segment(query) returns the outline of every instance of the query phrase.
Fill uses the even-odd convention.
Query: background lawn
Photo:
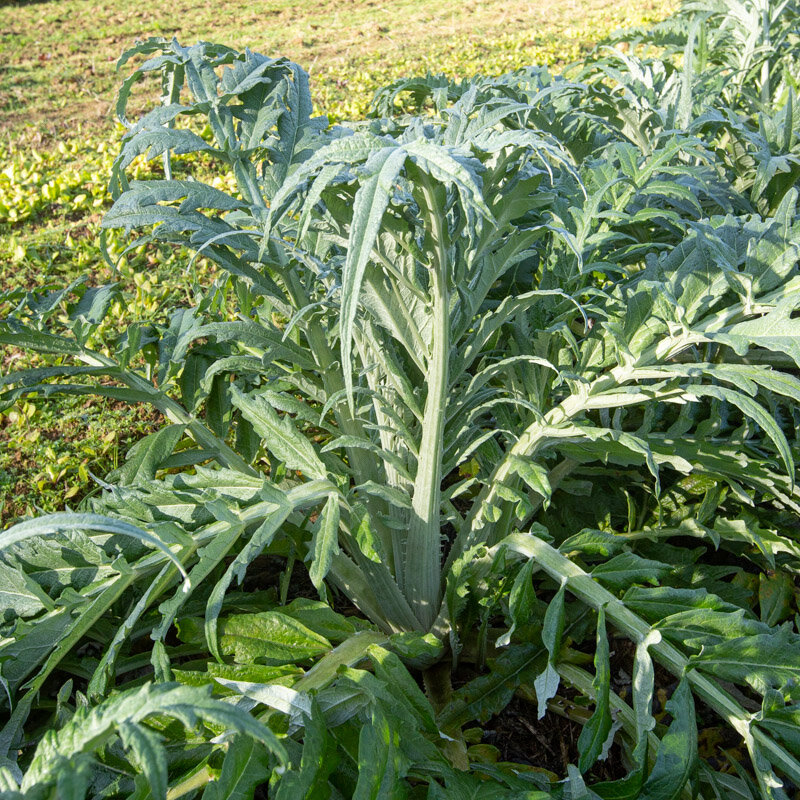
[[[110,112],[117,83],[115,64],[119,54],[137,39],[151,36],[176,37],[185,44],[204,39],[291,58],[310,71],[319,108],[342,118],[363,113],[375,87],[399,76],[442,71],[455,75],[500,73],[530,63],[566,62],[617,28],[660,19],[675,5],[664,0],[641,0],[621,3],[608,0],[566,0],[557,4],[543,0],[395,0],[391,2],[372,0],[275,0],[260,2],[230,0],[220,14],[219,7],[190,0],[175,0],[169,3],[135,0],[56,0],[49,2],[3,4],[0,43],[0,129],[6,135],[25,130],[36,135],[75,133],[77,126],[108,136]]]
[[[113,101],[122,76],[115,71],[117,57],[138,38],[173,35],[185,44],[204,39],[289,57],[309,70],[318,110],[336,120],[364,115],[375,89],[400,76],[442,72],[458,77],[479,73],[498,74],[532,63],[566,64],[619,28],[642,25],[664,18],[676,5],[670,0],[644,0],[620,3],[612,0],[570,0],[560,3],[518,0],[397,0],[253,1],[230,0],[221,15],[217,7],[187,0],[159,3],[136,0],[54,0],[50,2],[0,3],[0,314],[9,306],[1,292],[21,287],[61,286],[85,273],[93,285],[119,280],[127,292],[117,316],[120,327],[135,319],[157,317],[166,304],[187,296],[184,252],[140,247],[119,261],[116,274],[103,259],[98,243],[98,223],[108,204],[106,185],[121,129],[113,120]],[[51,511],[76,504],[94,485],[91,474],[101,476],[113,469],[133,442],[159,422],[148,409],[130,409],[104,401],[71,398],[54,400],[32,399],[0,412],[0,523],[36,510]],[[157,98],[152,84],[139,87],[138,108]],[[17,366],[28,357],[6,353],[3,371]],[[144,175],[159,166],[142,166]]]

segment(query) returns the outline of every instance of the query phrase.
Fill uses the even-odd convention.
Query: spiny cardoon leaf
[[[156,129],[163,126],[167,126],[181,114],[191,109],[191,106],[186,106],[176,103],[169,103],[156,108],[140,117],[135,124],[131,125],[123,136],[123,141],[125,142],[131,139],[142,130]]]
[[[181,213],[205,209],[212,209],[220,211],[228,211],[247,208],[244,202],[206,184],[197,181],[175,180],[148,180],[146,181],[132,181],[123,196],[116,201],[114,207],[119,213],[141,207],[181,201],[177,208]]]
[[[154,479],[159,466],[169,457],[180,440],[185,429],[184,425],[175,424],[167,426],[145,437],[134,445],[129,452],[123,465],[117,473],[119,482],[124,485],[133,485]]]
[[[441,184],[454,186],[461,196],[463,206],[466,211],[474,210],[490,224],[494,218],[483,197],[482,182],[479,172],[481,166],[478,160],[457,148],[441,147],[423,139],[417,139],[403,146],[408,154],[424,172]]]
[[[308,556],[311,562],[309,570],[309,576],[316,589],[323,595],[324,591],[324,579],[330,569],[332,556],[339,552],[338,541],[340,516],[338,495],[330,494],[320,515],[317,528],[314,533],[309,549]]]
[[[419,687],[398,656],[380,646],[373,645],[368,648],[368,653],[374,667],[376,677],[384,683],[386,687],[396,694],[399,701],[404,704],[427,731],[437,733],[433,709],[425,695]]]
[[[704,648],[742,637],[764,635],[771,633],[770,626],[747,615],[744,609],[739,608],[735,612],[711,610],[707,608],[689,609],[666,616],[656,623],[655,627],[667,638],[691,648]]]
[[[570,556],[575,553],[579,553],[590,559],[598,556],[607,557],[615,555],[625,547],[626,543],[624,537],[618,535],[612,531],[605,531],[590,529],[585,529],[580,532],[568,538],[560,544],[559,550],[566,555]]]
[[[0,792],[5,793],[9,793],[8,796],[14,800],[23,797],[17,791],[19,784],[11,768],[4,765],[0,765]]]
[[[8,720],[0,733],[0,757],[4,757],[20,738],[21,731],[45,682],[62,661],[133,584],[135,573],[119,558],[113,563],[118,575],[102,584],[97,592],[85,591],[86,597],[70,597],[71,602],[62,606],[51,619],[65,623],[49,630],[43,625],[34,627],[36,634],[32,640],[57,633],[40,652],[31,659],[26,647],[28,643],[24,638],[21,642],[25,660],[19,665],[23,677],[38,667],[38,672],[25,684],[26,692],[17,702]],[[7,668],[3,668],[7,676],[12,671]],[[11,653],[5,652],[4,656],[13,655],[13,647]],[[74,612],[80,607],[80,613]],[[39,667],[41,661],[45,662]]]
[[[615,590],[624,589],[634,583],[647,583],[654,584],[667,577],[673,568],[669,565],[650,559],[646,559],[634,553],[627,552],[619,554],[595,567],[592,571],[592,576]]]
[[[447,112],[448,124],[444,132],[444,143],[449,146],[468,145],[485,131],[492,130],[511,115],[519,115],[531,109],[526,103],[509,100],[499,100],[495,103],[487,104],[480,103],[477,98],[477,87],[473,85]],[[471,112],[476,110],[477,114],[471,117]]]
[[[275,535],[292,510],[292,506],[287,502],[268,512],[262,522],[213,588],[206,604],[205,635],[207,644],[211,653],[219,662],[223,661],[219,647],[217,633],[217,623],[227,589],[235,578],[241,581],[249,565],[272,541]],[[169,618],[165,614],[164,623]]]
[[[269,781],[273,768],[269,754],[259,742],[248,736],[236,735],[228,745],[219,775],[208,784],[202,796],[204,800],[250,800],[255,790]]]
[[[513,583],[508,602],[511,625],[508,631],[499,637],[494,645],[498,648],[508,646],[511,642],[511,638],[518,624],[525,624],[531,619],[533,607],[536,597],[532,582],[532,574],[534,566],[533,561],[529,561],[518,573]]]
[[[16,320],[1,320],[0,325],[0,344],[9,345],[44,353],[78,356],[84,352],[82,346],[71,338],[33,329],[21,324]]]
[[[552,495],[552,488],[550,483],[548,470],[538,463],[529,459],[515,457],[511,462],[511,467],[512,471],[519,475],[528,487],[542,497],[546,508]]]
[[[64,512],[45,516],[19,523],[0,533],[0,550],[6,549],[19,542],[32,537],[48,535],[64,531],[95,531],[131,537],[159,550],[171,560],[186,579],[187,575],[181,563],[165,543],[155,535],[122,520],[95,514],[69,513]]]
[[[221,94],[218,101],[223,104],[261,84],[271,84],[281,73],[281,67],[286,68],[289,63],[282,59],[272,59],[257,53],[253,53],[248,49],[244,53],[240,53],[231,65],[223,68],[220,83]]]
[[[280,417],[269,402],[259,397],[257,393],[244,394],[234,385],[230,390],[232,402],[252,424],[268,449],[290,469],[299,471],[313,479],[323,479],[327,475],[327,470],[308,439],[296,429],[288,415]]]
[[[579,314],[583,315],[581,308],[571,297],[561,290],[540,290],[536,289],[518,296],[505,298],[498,307],[482,315],[476,326],[471,318],[469,322],[475,326],[453,362],[453,374],[456,378],[473,363],[496,332],[517,315],[530,309],[546,297],[560,297],[576,305]],[[472,300],[476,305],[484,299],[478,291],[478,296]]]
[[[639,796],[640,800],[676,800],[683,795],[686,786],[696,772],[698,757],[698,736],[694,702],[688,679],[684,676],[665,705],[665,711],[673,717],[666,734],[662,737],[655,763]]]
[[[635,717],[637,739],[634,750],[634,758],[639,766],[643,766],[646,762],[648,747],[648,733],[655,728],[656,722],[652,712],[652,702],[655,684],[655,676],[653,660],[649,648],[651,644],[657,644],[660,639],[660,634],[652,631],[637,643],[634,659],[632,675],[632,686],[633,706]]]
[[[437,716],[437,722],[440,728],[445,731],[458,729],[471,721],[485,722],[506,707],[521,682],[532,682],[540,670],[548,653],[542,646],[529,643],[521,643],[506,650],[492,663],[490,672],[471,681],[454,692],[451,700]]]
[[[191,729],[201,722],[240,732],[264,744],[279,761],[285,762],[287,756],[283,746],[268,728],[243,711],[210,696],[210,690],[166,684],[155,686],[147,684],[139,689],[130,690],[110,698],[94,708],[77,712],[69,722],[59,730],[47,732],[39,744],[21,785],[23,791],[53,780],[57,772],[61,759],[92,752],[114,737],[121,725],[140,726],[148,716],[159,714],[173,717]],[[155,738],[144,733],[149,748],[155,746]]]
[[[271,158],[270,175],[276,186],[281,186],[286,179],[294,162],[304,162],[314,149],[303,150],[304,140],[311,125],[312,102],[309,90],[308,73],[297,65],[287,62],[287,72],[291,72],[291,78],[288,74],[281,85],[285,90],[285,98],[283,102],[283,113],[279,116],[277,124],[277,141],[270,148]]]
[[[758,403],[742,393],[719,386],[695,385],[690,386],[689,393],[700,396],[716,397],[729,402],[740,408],[742,412],[756,422],[774,444],[783,461],[787,472],[790,476],[794,476],[794,461],[789,443],[784,433],[769,413]]]
[[[327,717],[317,699],[312,698],[305,719],[302,754],[299,765],[294,763],[293,768],[282,776],[275,796],[276,800],[293,800],[300,797],[324,797],[330,793],[327,780],[329,775],[336,768],[336,759],[331,752],[331,737],[327,729]]]
[[[383,460],[397,470],[410,484],[412,479],[405,462],[398,454],[380,447],[370,440],[364,437],[353,435],[344,435],[330,441],[321,449],[320,453],[327,453],[340,448],[355,449],[362,449],[379,454]]]
[[[158,734],[142,725],[138,725],[127,721],[123,721],[118,724],[119,734],[123,747],[130,752],[132,760],[136,766],[144,775],[155,798],[167,798],[168,774],[167,760],[161,738]]]
[[[459,89],[458,84],[444,74],[428,74],[424,77],[402,78],[378,90],[372,101],[372,112],[387,117],[397,113],[395,101],[403,92],[412,94],[416,107],[421,108],[425,99],[431,97],[437,110],[441,112],[446,106],[452,94],[457,93]]]
[[[181,213],[175,206],[154,205],[138,205],[128,208],[122,207],[109,209],[100,225],[105,228],[123,228],[129,231],[135,228],[155,226],[152,236],[156,238],[167,238],[164,234],[196,234],[200,243],[205,243],[214,238],[223,235],[229,235],[229,241],[235,237],[236,244],[245,249],[250,242],[250,234],[233,228],[220,218],[213,218],[196,211]]]
[[[410,766],[401,748],[400,730],[394,730],[386,716],[377,707],[372,714],[371,720],[361,728],[358,743],[358,778],[352,800],[376,800],[382,796],[390,800],[399,800],[405,792],[404,779]]]
[[[795,756],[800,756],[800,704],[787,702],[778,690],[769,690],[765,695],[761,710],[755,715],[755,720],[760,727],[775,734],[779,739],[787,745]]]
[[[258,324],[249,320],[239,320],[228,322],[213,322],[202,325],[195,331],[198,337],[213,337],[219,343],[233,342],[251,348],[257,348],[273,358],[280,358],[303,369],[314,370],[315,363],[308,351],[288,339],[284,339],[281,332],[273,327]]]
[[[542,639],[548,653],[548,660],[544,671],[537,676],[534,682],[538,707],[538,718],[542,720],[547,710],[547,703],[556,694],[560,681],[560,677],[554,666],[560,654],[565,619],[564,602],[566,585],[563,581],[555,595],[548,605],[543,622]]]
[[[379,484],[373,481],[367,481],[356,488],[357,492],[362,493],[381,498],[394,507],[405,510],[410,509],[411,505],[411,501],[406,491],[382,484]]]
[[[220,564],[243,533],[244,525],[238,519],[235,523],[226,525],[227,529],[215,534],[214,539],[198,550],[198,559],[189,572],[189,580],[193,588],[202,585],[204,581]],[[163,640],[181,608],[187,603],[193,592],[176,592],[172,597],[161,604],[158,609],[162,616],[161,623],[153,629],[151,636],[154,640]]]
[[[794,589],[794,582],[792,576],[784,572],[776,572],[773,576],[762,573],[759,577],[759,609],[761,620],[768,626],[772,627],[792,616],[791,605]]]
[[[14,615],[24,618],[32,616],[46,608],[51,611],[54,607],[53,602],[36,581],[20,569],[16,569],[0,562],[0,607],[13,611]]]
[[[800,322],[791,316],[800,305],[800,295],[792,293],[779,300],[773,309],[762,317],[734,324],[723,332],[710,334],[707,338],[728,344],[740,355],[746,355],[751,348],[759,347],[784,353],[800,366]]]
[[[655,725],[651,707],[654,687],[653,659],[650,650],[674,673],[684,675],[693,662],[662,641],[661,635],[635,616],[612,595],[597,585],[582,569],[559,554],[539,537],[511,535],[499,545],[531,557],[536,557],[538,563],[553,577],[566,579],[571,591],[584,601],[598,608],[604,605],[609,618],[626,629],[628,635],[638,641],[633,672],[633,699],[638,741],[633,755],[638,765],[644,766],[647,750],[647,734]],[[766,736],[760,736],[757,743],[747,732],[749,715],[727,694],[695,670],[689,673],[692,684],[701,691],[705,700],[740,721],[738,725],[751,751],[757,749],[759,758],[769,765],[770,761],[787,770],[790,775],[800,774],[797,763],[778,743]],[[791,667],[781,667],[781,661],[793,658],[786,639],[799,638],[783,627],[779,636],[769,635],[772,650],[783,650],[782,656],[772,652],[761,653],[762,660],[772,659],[775,670],[773,677],[776,683],[791,679]],[[720,667],[724,674],[729,667],[736,672],[736,650],[759,652],[763,636],[732,640],[720,646],[727,657]],[[761,670],[744,659],[738,662],[738,675],[743,681]],[[714,658],[703,660],[703,669],[713,670]],[[771,687],[762,685],[758,688],[763,692]]]
[[[323,418],[318,409],[311,404],[298,399],[287,392],[277,392],[267,389],[259,389],[259,396],[266,401],[277,411],[292,415],[296,419],[301,419],[316,427],[321,428],[329,432],[334,433],[336,429]]]
[[[700,654],[692,657],[690,663],[697,668],[726,680],[751,686],[762,693],[771,688],[781,689],[800,680],[800,635],[792,633],[785,625],[775,631],[723,640],[716,644],[704,644]]]
[[[149,160],[155,158],[168,150],[177,154],[185,154],[197,152],[220,153],[195,133],[186,129],[158,126],[151,128],[144,128],[136,132],[124,145],[116,166],[117,170],[122,171],[131,164],[137,156],[144,155]]]
[[[163,37],[149,37],[145,40],[136,42],[134,46],[125,50],[117,61],[116,68],[118,72],[129,60],[139,55],[146,55],[151,56],[134,73],[128,80],[134,79],[138,80],[143,72],[160,69],[168,64],[172,59],[166,54],[169,49],[169,41]],[[117,114],[120,121],[127,126],[125,116],[125,110],[130,91],[130,87],[125,91],[124,85],[118,96],[117,103]],[[162,52],[161,56],[152,57],[153,53]]]
[[[304,188],[308,180],[317,172],[320,180],[313,190],[311,198],[315,206],[317,194],[321,195],[325,187],[342,172],[348,168],[366,161],[392,143],[385,138],[366,133],[354,134],[350,131],[342,131],[337,138],[322,147],[305,163],[295,170],[281,186],[272,199],[264,230],[264,238],[268,239],[274,227],[287,211],[293,200]],[[340,171],[326,170],[327,165],[340,165]],[[305,212],[310,213],[311,207]]]
[[[740,611],[739,607],[725,601],[703,588],[695,589],[674,588],[670,586],[648,587],[633,586],[627,590],[623,596],[623,602],[649,622],[653,623],[672,615],[693,609],[707,609],[715,611],[733,612]]]
[[[395,182],[401,171],[408,154],[404,148],[386,147],[369,156],[364,167],[367,173],[356,193],[345,265],[342,277],[340,333],[342,361],[349,404],[353,406],[352,344],[354,324],[365,270],[380,229],[384,214],[395,191]]]

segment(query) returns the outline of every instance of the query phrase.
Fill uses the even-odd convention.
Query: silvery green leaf
[[[580,772],[584,775],[594,763],[603,756],[613,723],[609,707],[609,697],[611,676],[608,641],[605,623],[605,611],[601,608],[598,614],[596,647],[594,659],[595,675],[592,685],[595,693],[595,708],[592,716],[581,731],[578,742],[578,747],[580,755],[578,765]]]
[[[6,549],[16,543],[35,536],[45,536],[64,531],[99,531],[131,537],[159,550],[173,562],[184,577],[187,577],[182,564],[162,540],[156,536],[136,526],[118,519],[95,514],[65,512],[42,517],[19,523],[0,533],[0,550]]]
[[[160,465],[169,457],[180,440],[185,429],[185,425],[168,425],[138,441],[129,451],[124,464],[118,471],[118,480],[124,485],[130,485],[153,479]]]
[[[118,724],[119,735],[123,746],[130,752],[130,756],[145,777],[155,800],[166,800],[167,795],[168,777],[167,760],[162,743],[161,737],[155,732],[145,727],[124,720]]]
[[[511,638],[518,624],[526,624],[532,616],[532,607],[536,598],[532,580],[532,574],[535,563],[531,560],[524,565],[515,578],[508,599],[509,613],[512,623],[508,631],[500,636],[495,643],[496,647],[507,647],[511,642]]]
[[[394,184],[408,155],[404,148],[386,147],[369,156],[364,167],[368,176],[363,180],[356,194],[346,260],[342,278],[340,335],[341,343],[341,355],[349,401],[352,406],[353,382],[351,363],[353,330],[364,274],[380,229],[383,216],[395,191]]]
[[[318,525],[314,533],[309,549],[309,556],[311,563],[309,570],[309,577],[318,591],[322,592],[324,579],[330,569],[332,556],[339,552],[338,541],[340,516],[338,495],[330,494],[319,516]]]
[[[800,324],[792,315],[800,303],[800,294],[795,292],[780,299],[772,310],[761,317],[737,323],[722,332],[709,335],[708,338],[728,344],[740,355],[745,355],[751,347],[761,347],[766,349],[786,353],[796,364],[800,364]]]
[[[265,442],[265,446],[290,469],[296,470],[313,479],[322,479],[326,477],[327,471],[311,443],[294,425],[288,415],[280,416],[268,402],[255,394],[244,394],[234,386],[231,390],[231,398],[234,405],[248,419]]]
[[[666,704],[665,709],[673,718],[666,733],[661,739],[655,763],[639,796],[643,800],[676,800],[684,794],[684,789],[692,778],[697,768],[698,754],[698,737],[694,703],[688,679],[684,676]]]
[[[336,760],[330,757],[330,734],[328,730],[329,720],[323,709],[318,697],[310,700],[310,710],[304,716],[303,748],[299,768],[285,773],[282,777],[277,789],[276,800],[292,800],[296,797],[324,797],[330,794],[330,787],[327,780],[328,776],[337,766]]]
[[[791,632],[784,626],[775,631],[743,636],[703,646],[701,652],[691,658],[690,663],[697,668],[731,682],[748,685],[762,693],[771,688],[782,688],[800,679],[800,635]]]
[[[248,736],[237,735],[228,743],[221,770],[216,779],[208,783],[202,796],[203,800],[249,800],[256,789],[269,781],[273,768],[269,754],[259,742]]]
[[[623,596],[623,601],[629,607],[648,621],[653,623],[670,616],[691,609],[706,609],[730,613],[741,610],[738,606],[725,601],[703,588],[693,589],[674,588],[669,586],[651,587],[631,586]]]
[[[262,743],[281,761],[286,761],[286,751],[275,735],[265,726],[247,714],[220,700],[211,698],[209,692],[193,687],[183,687],[173,684],[147,685],[120,693],[92,708],[77,712],[69,722],[59,730],[48,731],[39,743],[20,787],[24,792],[38,785],[46,785],[55,779],[62,759],[89,753],[115,737],[120,726],[129,726],[127,735],[130,742],[130,727],[139,727],[145,719],[156,714],[172,717],[188,727],[192,727],[202,720],[229,729],[238,731]],[[147,742],[148,749],[157,746],[155,737],[146,733],[140,743]]]
[[[233,680],[217,677],[216,682],[229,689],[289,716],[295,730],[302,726],[303,716],[311,715],[311,697],[290,687],[277,684],[264,684]]]
[[[30,617],[45,609],[52,610],[55,606],[50,598],[31,577],[21,570],[13,568],[0,562],[0,606],[8,612],[19,617]]]
[[[548,652],[548,662],[544,671],[535,679],[534,686],[536,690],[538,708],[538,718],[543,719],[547,709],[547,702],[555,696],[560,682],[560,677],[555,667],[561,648],[565,617],[564,607],[566,583],[562,582],[556,594],[549,603],[544,617],[542,635],[542,641]]]
[[[634,659],[632,681],[633,707],[635,716],[636,734],[637,739],[634,750],[634,757],[638,765],[645,765],[648,747],[648,739],[647,734],[655,728],[656,722],[652,712],[652,704],[655,676],[653,660],[649,648],[660,641],[660,633],[649,632],[642,640],[637,643]]]
[[[557,693],[560,683],[560,678],[559,674],[553,665],[548,661],[544,671],[536,677],[533,684],[535,689],[538,706],[538,710],[537,714],[539,719],[543,718],[547,711],[547,704]]]
[[[624,589],[634,583],[647,583],[654,585],[661,579],[665,578],[674,569],[669,565],[650,559],[643,558],[634,553],[629,552],[619,554],[595,567],[592,571],[592,576],[613,589]]]
[[[396,737],[390,727],[389,721],[377,708],[373,713],[370,721],[363,725],[360,731],[358,743],[358,778],[352,800],[376,800],[380,799],[394,800],[402,789],[404,778],[409,766],[401,751]]]
[[[453,692],[451,700],[437,716],[439,728],[445,731],[463,726],[472,721],[485,722],[506,707],[521,682],[532,682],[542,669],[547,653],[543,647],[528,643],[522,643],[517,646],[505,649],[499,657],[495,659],[488,674],[479,676]]]

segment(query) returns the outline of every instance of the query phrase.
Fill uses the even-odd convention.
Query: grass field
[[[0,129],[8,135],[24,130],[37,135],[75,132],[76,125],[108,136],[110,110],[118,79],[113,68],[120,53],[137,39],[151,36],[176,37],[183,42],[216,41],[291,58],[310,71],[320,106],[342,117],[362,112],[374,87],[391,77],[435,71],[464,75],[502,72],[527,63],[569,61],[580,51],[618,28],[662,17],[671,5],[663,0],[616,3],[605,0],[570,0],[556,4],[539,0],[441,0],[435,4],[411,0],[353,0],[228,2],[221,15],[215,6],[188,0],[162,3],[121,0],[100,3],[87,0],[56,0],[4,5],[0,51]]]
[[[167,298],[184,292],[183,255],[178,252],[139,249],[122,261],[116,275],[103,260],[97,241],[98,222],[108,204],[105,186],[120,135],[112,117],[114,95],[122,77],[115,72],[116,58],[138,38],[175,36],[185,44],[204,39],[292,58],[309,70],[318,109],[336,119],[363,116],[375,89],[397,77],[434,71],[456,76],[502,73],[533,62],[562,66],[620,27],[639,25],[662,18],[675,6],[671,0],[644,0],[620,3],[609,0],[572,0],[557,4],[536,0],[443,0],[435,4],[414,0],[359,0],[227,2],[222,15],[216,6],[184,0],[167,4],[129,0],[0,3],[0,290],[63,284],[87,272],[92,285],[121,280],[127,300],[119,309],[119,324],[160,314]],[[7,521],[37,509],[48,511],[78,502],[92,488],[91,474],[101,475],[113,468],[133,441],[158,421],[144,409],[132,411],[109,403],[34,399],[0,412],[0,521]],[[12,368],[25,354],[7,354],[2,371]],[[140,101],[155,99],[153,86],[139,92]]]

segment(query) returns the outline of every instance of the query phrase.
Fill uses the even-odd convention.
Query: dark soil
[[[519,697],[514,697],[507,707],[484,727],[483,742],[497,747],[500,751],[500,760],[528,765],[551,772],[560,778],[566,775],[567,766],[578,762],[578,751],[577,744],[582,728],[580,724],[550,711],[540,720],[537,719],[537,706]],[[586,776],[588,783],[621,779],[628,773],[621,757],[621,748],[614,744],[606,761],[599,761]]]
[[[265,554],[253,560],[249,566],[241,588],[242,592],[274,590],[279,594],[281,581],[287,567],[288,562],[285,557],[271,554]],[[294,562],[286,596],[287,603],[297,598],[319,599],[319,594],[309,578],[307,570],[300,560]]]

